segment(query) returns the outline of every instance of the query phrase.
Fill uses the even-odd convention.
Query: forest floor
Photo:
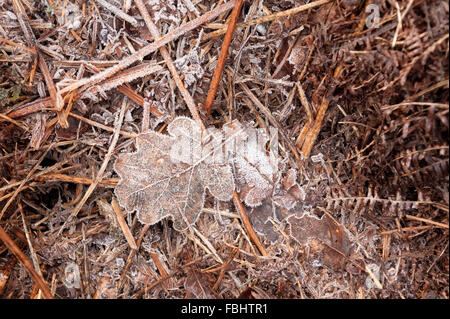
[[[257,0],[253,1],[167,0],[0,0],[0,298],[223,298],[449,298],[449,142],[448,138],[449,84],[449,2],[438,0]],[[218,165],[197,152],[209,145],[204,133],[210,136],[259,132],[264,142],[251,146],[256,156],[239,154]],[[184,137],[192,156],[175,161],[168,149]]]

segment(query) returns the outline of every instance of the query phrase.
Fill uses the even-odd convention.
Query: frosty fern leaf
[[[136,210],[140,221],[145,224],[154,224],[167,217],[171,216],[176,230],[181,231],[194,224],[203,209],[206,187],[217,200],[227,201],[232,198],[234,187],[233,175],[230,167],[226,162],[218,163],[211,158],[215,153],[200,151],[209,149],[202,140],[202,133],[196,122],[188,118],[178,117],[168,125],[169,136],[152,131],[147,131],[137,137],[137,152],[129,154],[121,154],[115,164],[115,169],[121,179],[114,191],[120,204],[130,212]]]

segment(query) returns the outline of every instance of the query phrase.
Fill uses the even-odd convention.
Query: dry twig
[[[240,12],[242,7],[243,1],[241,0],[236,0],[236,2],[229,19],[230,19],[220,52],[217,63],[217,65],[210,83],[210,87],[203,107],[210,115],[212,105],[219,85],[221,76],[227,55],[229,47],[231,43],[233,35]]]
[[[241,220],[247,232],[251,239],[255,244],[258,249],[263,256],[268,256],[267,251],[257,235],[253,229],[253,228],[243,205],[241,201],[240,200],[238,193],[234,190],[233,201],[238,211],[241,218]]]
[[[130,230],[124,218],[121,210],[116,200],[114,198],[112,201],[112,206],[115,213],[116,218],[121,229],[130,247],[130,248],[135,250],[138,248]]]
[[[45,298],[49,299],[53,299],[53,295],[51,294],[50,290],[45,282],[41,276],[37,273],[32,264],[15,243],[8,235],[0,225],[0,238],[8,249],[14,254],[28,272],[30,276],[34,281],[40,288]]]

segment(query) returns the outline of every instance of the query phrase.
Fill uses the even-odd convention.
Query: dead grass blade
[[[335,0],[319,0],[307,4],[280,12],[279,12],[245,22],[237,24],[238,29],[254,25],[272,21],[280,19],[280,18],[293,15],[328,3]],[[202,42],[216,37],[226,33],[227,28],[226,27],[209,33],[202,37]]]
[[[137,249],[137,247],[136,243],[128,226],[123,216],[123,214],[116,200],[114,198],[112,201],[112,206],[115,213],[116,218],[121,229],[131,249]]]

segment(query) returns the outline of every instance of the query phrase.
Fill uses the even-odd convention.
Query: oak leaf
[[[135,153],[119,155],[115,165],[115,169],[121,179],[114,190],[120,205],[126,208],[128,212],[137,211],[138,220],[145,224],[154,224],[167,217],[171,216],[175,230],[181,231],[194,224],[203,208],[206,189],[218,200],[227,201],[231,199],[234,191],[234,182],[231,167],[225,162],[216,161],[211,158],[214,154],[204,151],[212,148],[207,144],[208,138],[202,138],[202,133],[195,121],[185,117],[178,117],[169,124],[168,129],[169,135],[161,134],[151,130],[139,135],[136,139],[137,149]]]

